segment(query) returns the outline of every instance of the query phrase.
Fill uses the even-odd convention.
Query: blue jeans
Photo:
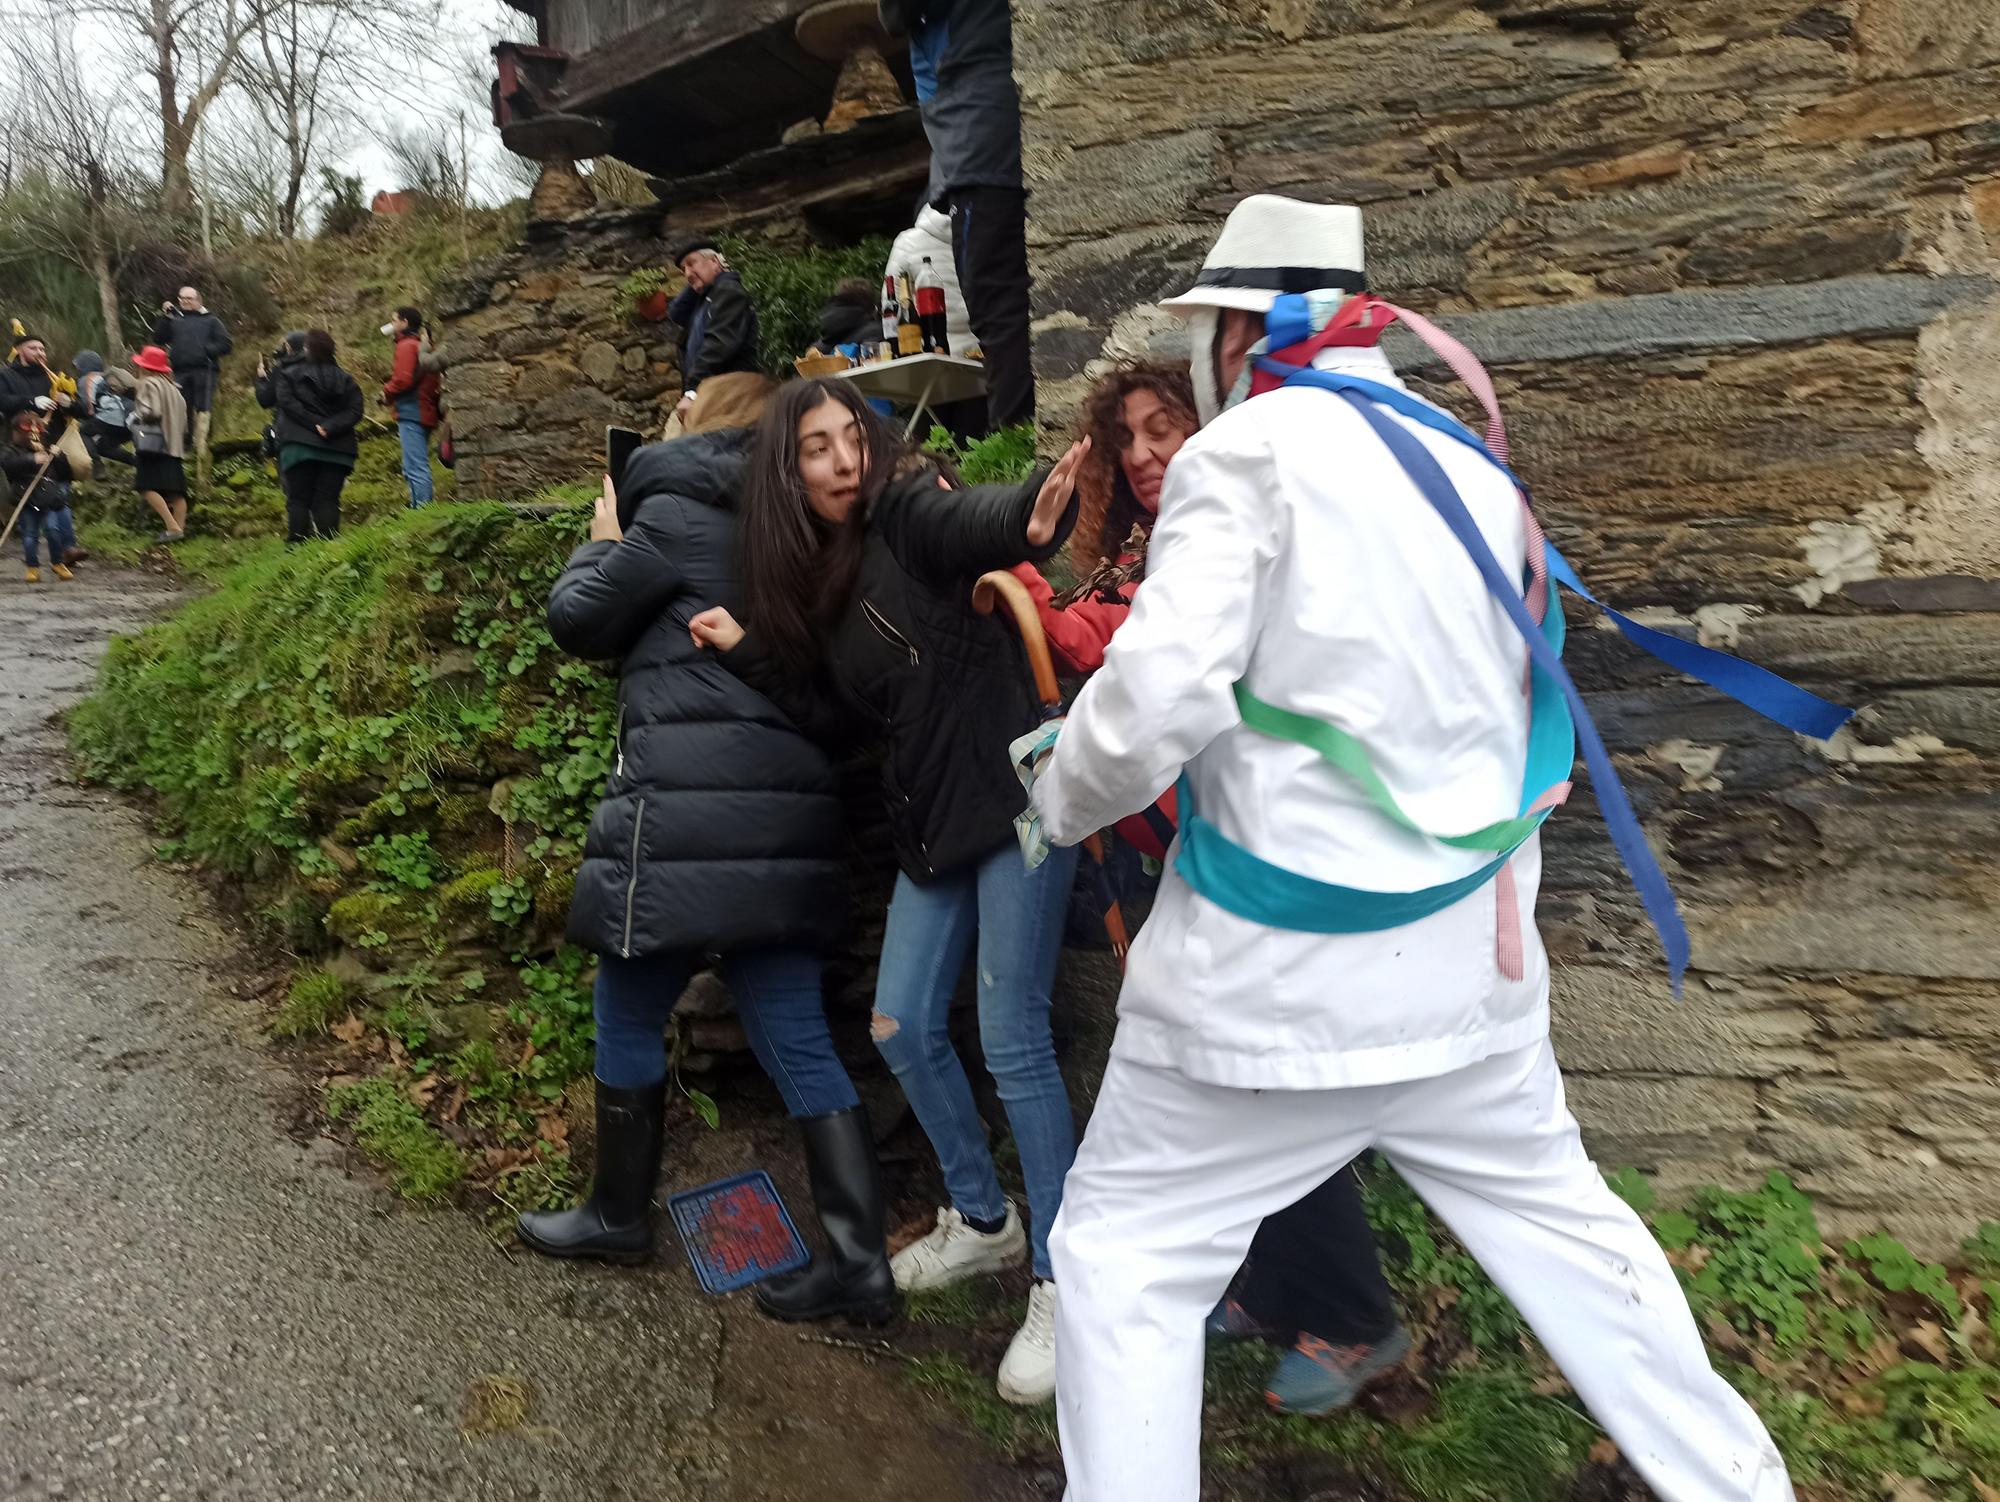
[[[1055,849],[1034,872],[1027,869],[1012,839],[971,868],[921,886],[900,874],[889,911],[877,986],[873,1035],[937,1153],[952,1206],[971,1219],[989,1221],[1003,1217],[1006,1205],[966,1073],[948,1037],[951,995],[967,954],[977,940],[977,1003],[982,1046],[1018,1148],[1029,1200],[1033,1267],[1037,1278],[1051,1277],[1047,1238],[1060,1205],[1063,1183],[1075,1154],[1074,1118],[1056,1058],[1050,1026],[1051,995],[1077,856],[1076,849]]]
[[[72,512],[68,505],[49,508],[30,506],[24,510],[19,524],[26,565],[31,568],[39,567],[39,542],[45,534],[49,547],[51,564],[63,563],[66,550],[77,546]]]
[[[805,950],[751,950],[723,958],[721,969],[758,1062],[780,1091],[790,1115],[801,1120],[857,1107],[859,1099],[835,1051],[822,1006],[820,956]],[[616,1088],[643,1088],[660,1082],[668,1072],[663,1034],[672,1008],[701,964],[701,956],[688,952],[670,952],[630,959],[601,955],[594,991],[597,1079]]]
[[[395,409],[397,414],[403,474],[410,492],[410,508],[415,509],[429,504],[433,498],[433,486],[429,460],[428,431],[420,421],[418,400],[413,395],[398,398]]]

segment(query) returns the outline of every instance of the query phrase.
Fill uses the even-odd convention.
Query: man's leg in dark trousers
[[[988,384],[988,410],[993,428],[1033,421],[1035,405],[1030,336],[1030,283],[1025,241],[1025,190],[996,187],[954,188],[950,197],[955,264],[974,333],[983,354]]]
[[[1244,1310],[1284,1342],[1308,1333],[1336,1345],[1374,1345],[1392,1333],[1398,1322],[1391,1290],[1382,1272],[1374,1234],[1365,1214],[1357,1178],[1350,1164],[1293,1205],[1264,1220],[1253,1241],[1240,1298]]]
[[[306,540],[311,536],[310,506],[311,483],[307,472],[318,466],[305,463],[295,463],[280,475],[280,484],[285,496],[287,525],[286,544],[290,547]]]

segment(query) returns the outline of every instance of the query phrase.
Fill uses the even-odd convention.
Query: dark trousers
[[[129,446],[129,429],[110,425],[89,417],[80,423],[80,429],[88,447],[95,458],[112,460],[129,465],[135,464],[135,457]]]
[[[993,428],[1033,421],[1035,404],[1030,335],[1030,280],[1025,240],[1025,190],[994,187],[971,187],[951,189],[950,199],[955,267],[974,333],[983,355],[988,385],[988,412]]]
[[[1387,1336],[1398,1322],[1392,1295],[1380,1266],[1373,1230],[1366,1217],[1352,1164],[1287,1209],[1266,1219],[1255,1235],[1238,1299],[1253,1317],[1287,1341],[1302,1333],[1318,1336],[1336,1345],[1372,1344]]]
[[[296,544],[316,536],[330,538],[338,532],[340,517],[340,498],[349,470],[344,466],[318,461],[300,461],[290,466],[282,476],[287,512],[287,544]]]

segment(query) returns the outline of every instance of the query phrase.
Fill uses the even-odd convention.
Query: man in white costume
[[[1307,745],[1252,730],[1239,713],[1237,690],[1357,737],[1395,800],[1421,830],[1472,830],[1519,814],[1529,719],[1525,642],[1456,539],[1361,413],[1329,391],[1288,386],[1247,399],[1247,362],[1280,293],[1314,292],[1321,307],[1364,286],[1360,211],[1259,195],[1233,211],[1193,290],[1165,305],[1188,316],[1204,426],[1172,462],[1135,608],[1071,712],[1033,790],[1046,837],[1064,845],[1152,803],[1182,775],[1183,840],[1130,958],[1109,1069],[1054,1227],[1060,1420],[1071,1502],[1196,1502],[1205,1316],[1223,1293],[1263,1218],[1294,1202],[1364,1149],[1378,1148],[1456,1233],[1523,1313],[1600,1423],[1665,1502],[1772,1502],[1792,1496],[1783,1463],[1752,1409],[1713,1371],[1675,1276],[1645,1226],[1607,1187],[1582,1148],[1548,1038],[1548,961],[1532,919],[1541,866],[1537,839],[1519,845],[1500,876],[1414,921],[1373,931],[1321,932],[1257,922],[1196,892],[1184,851],[1194,810],[1216,840],[1309,883],[1400,894],[1450,886],[1495,859],[1403,828]],[[1522,577],[1528,539],[1523,506],[1505,473],[1464,443],[1391,410],[1443,470],[1509,578]],[[1313,366],[1405,392],[1379,350],[1323,349]]]

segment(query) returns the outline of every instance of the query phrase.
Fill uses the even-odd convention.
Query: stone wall
[[[604,427],[616,423],[657,437],[680,394],[674,326],[637,321],[617,309],[618,286],[637,267],[669,265],[658,208],[605,212],[569,222],[535,222],[525,243],[505,255],[472,268],[443,294],[440,309],[450,366],[447,387],[462,495],[516,500],[549,483],[584,481],[601,471]]]
[[[2000,878],[2000,582],[2000,455],[2000,303],[1993,294],[2000,234],[2000,11],[1961,0],[1131,0],[1115,9],[1080,0],[1017,0],[1017,54],[1027,121],[1038,367],[1044,413],[1059,419],[1104,355],[1174,345],[1174,326],[1146,305],[1186,283],[1225,211],[1243,194],[1265,190],[1366,205],[1373,285],[1443,320],[1493,364],[1521,462],[1552,534],[1602,594],[1867,708],[1833,745],[1806,743],[1650,666],[1606,631],[1577,630],[1571,658],[1688,912],[1696,961],[1685,1006],[1667,1000],[1660,958],[1586,795],[1553,823],[1543,917],[1558,964],[1559,1041],[1577,1110],[1602,1161],[1654,1169],[1670,1188],[1787,1170],[1817,1196],[1833,1228],[1883,1223],[1939,1248],[2000,1209]]]

